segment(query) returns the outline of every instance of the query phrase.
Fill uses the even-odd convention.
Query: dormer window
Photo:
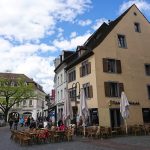
[[[78,55],[79,56],[81,56],[83,54],[85,54],[83,53],[87,50],[86,49],[84,46],[79,46],[77,47]]]

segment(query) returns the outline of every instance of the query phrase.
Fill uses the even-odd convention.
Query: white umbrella
[[[64,120],[72,119],[73,117],[73,113],[71,103],[71,101],[68,95],[68,91],[66,88],[65,93],[64,105],[63,116]]]
[[[79,116],[81,117],[83,121],[84,135],[85,137],[85,122],[89,115],[88,106],[87,105],[87,101],[85,97],[84,89],[81,89],[80,103],[80,112]]]
[[[127,128],[127,124],[126,120],[129,116],[129,103],[127,98],[124,92],[121,93],[120,107],[120,112],[124,120],[126,129],[126,135],[128,132]]]

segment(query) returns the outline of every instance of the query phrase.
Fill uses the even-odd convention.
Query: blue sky
[[[113,1],[107,0],[10,0],[0,0],[0,11],[1,9],[0,18],[0,72],[4,72],[23,73],[32,78],[37,82],[42,85],[47,93],[53,88],[54,69],[53,60],[61,54],[61,50],[75,50],[78,45],[82,45],[87,39],[104,21],[113,20],[116,18],[127,9],[134,3],[135,3],[145,16],[150,20],[150,0],[117,0]]]

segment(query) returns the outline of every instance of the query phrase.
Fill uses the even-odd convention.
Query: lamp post
[[[77,97],[79,100],[80,96],[80,83],[78,82],[74,83],[72,85],[72,90],[75,89],[75,93],[73,93],[73,98],[75,98],[75,109],[74,113],[75,119],[75,134],[77,134],[77,114],[78,110],[77,103]],[[77,93],[78,91],[78,95]]]

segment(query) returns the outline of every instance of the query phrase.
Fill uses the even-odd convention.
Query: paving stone
[[[118,137],[106,139],[95,139],[83,137],[76,137],[76,135],[73,139],[73,141],[68,142],[52,143],[46,144],[42,144],[27,146],[21,146],[10,139],[10,131],[8,126],[4,127],[0,127],[0,150],[150,150],[150,136],[132,136]]]

